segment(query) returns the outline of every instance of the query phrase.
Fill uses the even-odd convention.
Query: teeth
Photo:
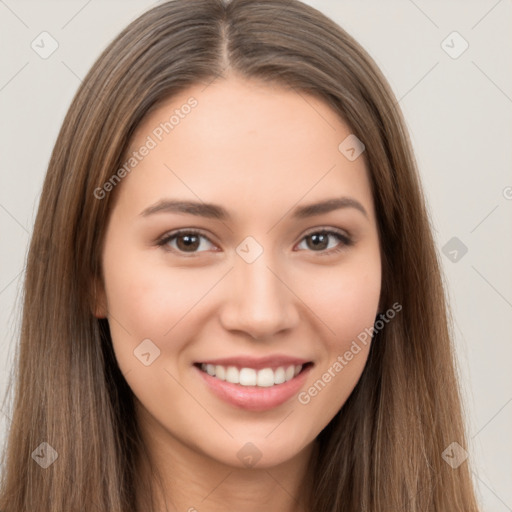
[[[219,365],[216,365],[215,367],[215,371],[214,375],[218,378],[222,380],[225,380],[226,378],[226,371],[224,367]]]
[[[257,375],[256,370],[249,368],[242,368],[239,372],[239,383],[244,386],[255,386],[257,381]]]
[[[280,367],[275,370],[274,375],[274,383],[276,384],[280,384],[285,382],[286,381],[285,370],[283,367]]]
[[[289,381],[300,373],[303,367],[302,365],[290,365],[286,367],[279,367],[274,370],[271,368],[265,368],[258,370],[251,368],[243,368],[239,369],[233,366],[225,367],[220,365],[206,364],[201,364],[201,370],[215,377],[230,383],[237,384],[244,386],[250,386],[269,387]]]
[[[225,379],[226,381],[231,383],[238,384],[239,382],[239,372],[237,368],[235,367],[228,367],[225,374]]]
[[[264,368],[266,369],[259,370],[257,373],[257,385],[261,387],[269,387],[274,385],[275,383],[275,377],[274,372],[273,370],[269,368]]]

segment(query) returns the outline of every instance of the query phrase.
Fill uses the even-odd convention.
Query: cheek
[[[308,297],[308,303],[321,320],[317,325],[322,325],[322,359],[313,370],[303,391],[298,395],[297,399],[305,414],[310,414],[317,418],[317,424],[326,425],[339,410],[348,398],[358,381],[366,364],[372,337],[372,329],[378,309],[381,287],[380,259],[364,259],[354,264],[338,267],[329,275],[318,274],[315,287]]]
[[[303,294],[307,299],[307,303],[322,322],[326,333],[324,341],[328,350],[345,351],[347,344],[366,328],[373,325],[377,313],[381,289],[381,274],[380,259],[378,250],[355,254],[338,266],[316,271],[313,288],[306,289],[310,283],[310,278],[304,284]]]
[[[113,344],[120,366],[126,370],[139,362],[134,357],[134,351],[146,339],[151,340],[161,352],[155,362],[155,366],[159,366],[166,360],[175,359],[187,341],[188,314],[197,302],[208,290],[208,283],[203,283],[201,279],[192,279],[189,269],[173,269],[172,273],[161,268],[125,254],[123,259],[114,260],[106,254],[104,260],[105,289],[107,298],[109,322]]]
[[[189,342],[197,332],[198,323],[194,320],[195,306],[200,298],[205,295],[212,285],[192,278],[190,271],[174,269],[172,273],[151,265],[125,261],[124,265],[114,265],[105,269],[107,298],[109,302],[109,322],[113,347],[118,364],[131,389],[140,402],[151,411],[155,418],[164,419],[168,413],[162,408],[162,404],[173,403],[173,410],[187,411],[193,405],[176,380],[181,382],[187,374],[187,367],[182,363]],[[175,426],[186,422],[186,418],[174,419],[168,418],[164,421]]]

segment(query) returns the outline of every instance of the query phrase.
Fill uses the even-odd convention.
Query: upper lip
[[[227,358],[210,359],[198,361],[196,364],[205,364],[220,365],[225,367],[232,366],[239,368],[250,368],[257,369],[270,368],[275,369],[281,367],[303,365],[311,362],[310,360],[282,355],[273,355],[259,358],[248,356],[235,356]]]

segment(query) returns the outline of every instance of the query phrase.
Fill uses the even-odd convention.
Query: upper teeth
[[[277,384],[281,384],[290,380],[300,373],[302,369],[302,365],[290,365],[287,367],[279,367],[274,370],[271,368],[265,368],[258,370],[251,368],[243,368],[239,369],[233,366],[225,367],[221,365],[205,364],[201,364],[201,369],[210,375],[233,384],[239,384],[245,386],[252,386],[269,387]]]

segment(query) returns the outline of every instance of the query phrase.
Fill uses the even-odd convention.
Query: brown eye
[[[181,234],[176,237],[177,246],[179,250],[186,251],[188,252],[197,250],[200,245],[200,236],[193,234]]]
[[[171,233],[159,241],[157,244],[171,251],[182,253],[186,253],[193,254],[205,251],[198,251],[199,248],[205,244],[201,242],[204,240],[213,245],[207,237],[197,231],[191,230],[184,230],[172,233]]]
[[[345,235],[336,231],[320,230],[306,235],[303,239],[306,243],[306,248],[315,252],[324,253],[326,250],[328,254],[339,251],[353,243],[351,239]],[[338,243],[330,244],[330,240],[334,239],[338,239]]]

